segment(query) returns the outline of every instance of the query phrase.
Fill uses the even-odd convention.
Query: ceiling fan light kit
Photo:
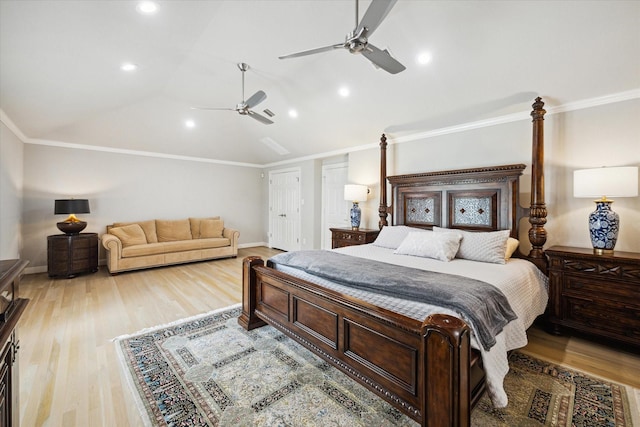
[[[378,27],[390,11],[395,4],[397,0],[372,0],[372,1],[361,21],[358,21],[358,0],[356,0],[356,27],[345,38],[345,42],[286,55],[278,57],[281,59],[286,59],[320,53],[342,48],[347,49],[350,53],[355,54],[361,53],[364,57],[371,61],[376,68],[380,68],[392,74],[396,74],[405,70],[407,68],[394,58],[387,49],[382,50],[369,43],[369,38]]]

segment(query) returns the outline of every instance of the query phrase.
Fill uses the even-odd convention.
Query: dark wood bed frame
[[[470,328],[459,318],[441,314],[430,315],[421,322],[275,270],[259,257],[246,257],[243,262],[243,307],[238,322],[248,330],[270,324],[320,356],[424,426],[470,426],[470,412],[486,388],[480,353],[470,348]],[[390,213],[395,223],[430,229],[433,225],[472,230],[512,229],[512,236],[517,237],[520,218],[528,216],[530,225],[529,234],[531,249],[528,255],[515,255],[529,260],[546,272],[546,260],[542,247],[546,241],[543,166],[543,123],[545,111],[541,99],[536,97],[532,110],[533,124],[531,199],[530,209],[522,208],[519,203],[519,177],[525,168],[523,164],[395,176],[389,176],[394,203],[387,206],[386,136],[381,137],[380,188],[380,227],[387,225],[387,217]]]

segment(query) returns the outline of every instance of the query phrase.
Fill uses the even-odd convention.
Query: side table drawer
[[[363,243],[365,240],[365,235],[363,234],[356,234],[345,232],[335,232],[335,237],[333,237],[337,240],[343,240],[350,241],[354,243]]]
[[[94,239],[90,238],[80,238],[73,241],[73,248],[74,252],[77,251],[79,252],[83,250],[87,250],[93,247],[95,242],[94,243]]]
[[[598,277],[569,274],[564,273],[563,292],[569,295],[573,294],[586,295],[596,295],[600,298],[612,299],[623,302],[636,301],[638,297],[637,292],[638,286],[618,280],[603,280]]]
[[[564,302],[564,320],[575,327],[589,333],[605,333],[608,335],[616,335],[619,339],[637,342],[640,340],[640,306],[630,304],[622,305],[620,303],[610,302],[601,299],[593,300],[586,298],[565,297]]]
[[[360,245],[373,242],[379,234],[379,230],[369,229],[361,229],[357,230],[336,228],[331,228],[332,238],[332,248],[337,248],[355,245]]]

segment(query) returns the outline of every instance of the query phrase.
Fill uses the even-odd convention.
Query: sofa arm
[[[231,242],[231,246],[237,250],[239,235],[240,234],[238,230],[228,228],[224,228],[223,231],[223,237],[228,238]]]
[[[122,251],[123,247],[121,242],[119,238],[112,234],[106,233],[101,236],[101,240],[102,244],[106,250],[107,260],[107,266],[110,272],[117,271],[118,269],[118,260],[122,258]]]

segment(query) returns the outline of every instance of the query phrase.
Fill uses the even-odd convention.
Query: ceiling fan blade
[[[309,55],[324,52],[333,50],[345,47],[343,42],[339,44],[336,44],[329,46],[322,47],[290,54],[289,55],[279,56],[279,59],[284,59],[297,57]]]
[[[249,116],[258,121],[259,121],[264,124],[273,124],[274,122],[267,118],[261,115],[250,110],[248,110],[247,113]]]
[[[244,103],[247,108],[251,108],[255,106],[265,100],[267,97],[264,91],[260,90],[253,95]]]
[[[372,33],[376,30],[381,23],[388,14],[395,4],[397,0],[372,0],[371,4],[354,32],[354,34],[358,34],[362,28],[366,28],[366,32],[362,33],[366,37],[370,37]]]
[[[362,54],[376,66],[383,69],[388,72],[392,74],[396,74],[406,69],[407,68],[391,56],[388,50],[382,50],[370,44],[368,44],[367,48],[361,52]]]
[[[191,109],[200,110],[223,110],[236,111],[236,109],[232,108],[224,108],[206,107],[191,107]]]

